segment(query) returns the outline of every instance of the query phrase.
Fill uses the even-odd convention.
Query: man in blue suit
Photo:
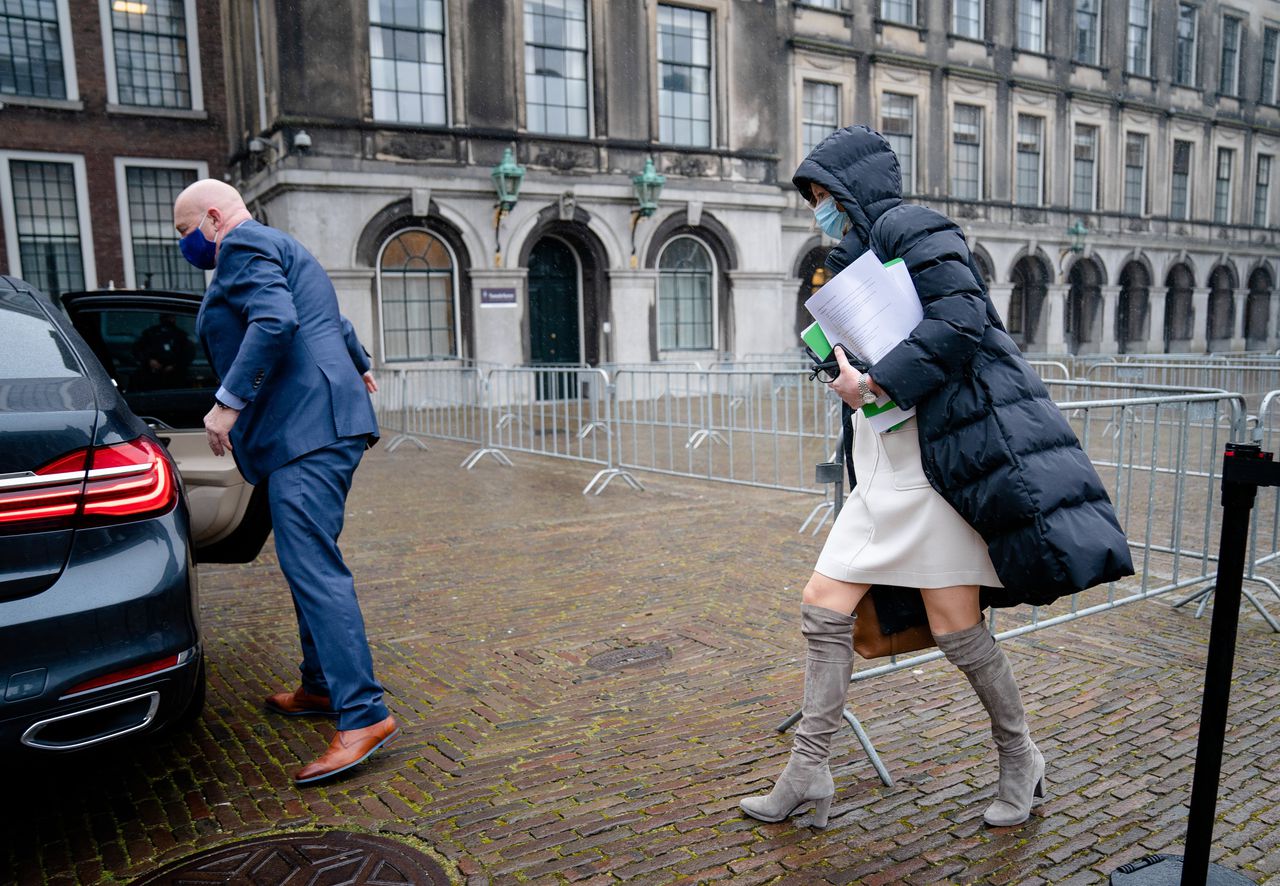
[[[324,754],[295,774],[295,783],[304,784],[327,779],[364,761],[399,732],[383,701],[352,579],[337,545],[352,477],[365,449],[377,441],[378,429],[369,394],[377,390],[367,355],[346,318],[339,313],[335,289],[317,260],[291,236],[253,220],[237,190],[222,182],[206,178],[186,188],[174,203],[174,221],[184,256],[197,267],[215,271],[200,308],[196,330],[222,384],[204,426],[214,455],[231,451],[247,482],[266,483],[280,566],[292,592],[303,654],[300,688],[266,698],[267,708],[289,716],[312,714],[336,716],[338,731]]]

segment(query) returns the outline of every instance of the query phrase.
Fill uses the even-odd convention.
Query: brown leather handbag
[[[855,609],[855,620],[853,628],[853,644],[855,652],[864,659],[871,659],[902,654],[933,647],[936,643],[927,623],[922,625],[915,625],[893,634],[883,633],[871,592],[864,594]]]

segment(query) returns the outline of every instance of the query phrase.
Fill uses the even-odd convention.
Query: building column
[[[375,273],[371,267],[350,269],[327,269],[327,273],[334,286],[337,295],[340,312],[350,320],[359,340],[370,353],[381,359],[381,330],[375,327],[375,311],[376,293],[374,285]]]
[[[1238,287],[1233,293],[1233,304],[1235,313],[1233,326],[1234,332],[1230,346],[1231,351],[1244,351],[1247,345],[1245,334],[1247,319],[1246,314],[1248,291],[1246,287]]]
[[[1187,346],[1190,353],[1202,353],[1208,350],[1207,332],[1209,289],[1197,287],[1192,290],[1192,298],[1193,317],[1192,326],[1192,336]]]
[[[649,363],[657,360],[656,318],[658,271],[653,269],[611,269],[609,273],[610,285],[610,327],[605,333],[604,362],[619,363]]]
[[[476,359],[508,366],[523,365],[527,360],[527,334],[524,320],[527,310],[527,269],[519,268],[503,269],[473,268],[470,273],[475,336]]]
[[[739,358],[751,354],[774,354],[793,351],[800,347],[801,342],[795,332],[795,307],[793,299],[784,298],[784,285],[790,278],[774,273],[743,271],[730,271],[731,290],[732,342],[734,355]]]
[[[1119,352],[1119,344],[1116,336],[1117,332],[1116,313],[1120,290],[1119,286],[1101,286],[1103,319],[1101,338],[1097,345],[1097,354],[1115,354]]]
[[[1002,322],[1007,326],[1009,308],[1011,301],[1013,287],[1012,284],[988,284],[988,294]]]
[[[1045,318],[1042,325],[1045,330],[1043,342],[1045,352],[1050,355],[1061,355],[1069,353],[1065,335],[1065,314],[1069,285],[1061,284],[1047,286],[1046,302],[1044,310]]]
[[[1273,289],[1268,294],[1268,325],[1267,350],[1274,350],[1280,343],[1280,330],[1277,330],[1277,325],[1280,321],[1280,298]]]
[[[1167,290],[1151,287],[1148,291],[1148,333],[1146,343],[1146,352],[1151,353],[1165,353],[1164,331]]]

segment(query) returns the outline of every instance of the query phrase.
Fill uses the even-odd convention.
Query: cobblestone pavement
[[[267,715],[260,697],[294,683],[297,642],[291,605],[270,548],[254,565],[203,569],[202,604],[211,694],[201,723],[186,734],[103,756],[51,763],[6,779],[0,881],[119,884],[182,856],[259,832],[332,827],[389,833],[437,852],[467,884],[574,881],[593,883],[1101,883],[1116,866],[1151,852],[1181,850],[1209,623],[1161,598],[1007,643],[1049,771],[1050,798],[1025,826],[994,831],[980,821],[997,772],[984,714],[962,677],[944,661],[855,686],[849,698],[898,781],[885,789],[849,731],[840,733],[833,761],[838,793],[828,830],[748,821],[736,809],[741,795],[765,789],[784,764],[789,739],[772,728],[798,705],[801,689],[798,595],[820,542],[795,532],[811,498],[648,476],[643,495],[616,483],[597,499],[580,495],[590,467],[522,456],[511,470],[487,461],[471,473],[458,469],[467,447],[435,441],[429,451],[370,452],[356,478],[343,545],[360,589],[378,670],[405,735],[344,782],[298,790],[289,773],[325,747],[330,723]],[[1216,859],[1257,882],[1280,881],[1280,640],[1244,607],[1215,841]],[[656,643],[664,657],[607,672],[591,666],[596,654]]]

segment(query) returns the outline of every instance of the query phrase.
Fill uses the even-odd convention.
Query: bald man
[[[265,698],[267,709],[288,716],[337,716],[337,732],[324,754],[294,774],[299,785],[330,778],[363,762],[399,732],[383,701],[352,579],[337,545],[352,477],[365,449],[377,441],[378,428],[369,395],[376,390],[368,356],[339,310],[334,288],[317,260],[289,235],[254,221],[236,189],[208,178],[190,185],[174,202],[174,221],[183,255],[196,267],[215,271],[198,315],[197,332],[221,383],[205,423],[210,449],[219,457],[230,450],[247,482],[266,483],[279,564],[292,592],[302,648],[300,687]]]

